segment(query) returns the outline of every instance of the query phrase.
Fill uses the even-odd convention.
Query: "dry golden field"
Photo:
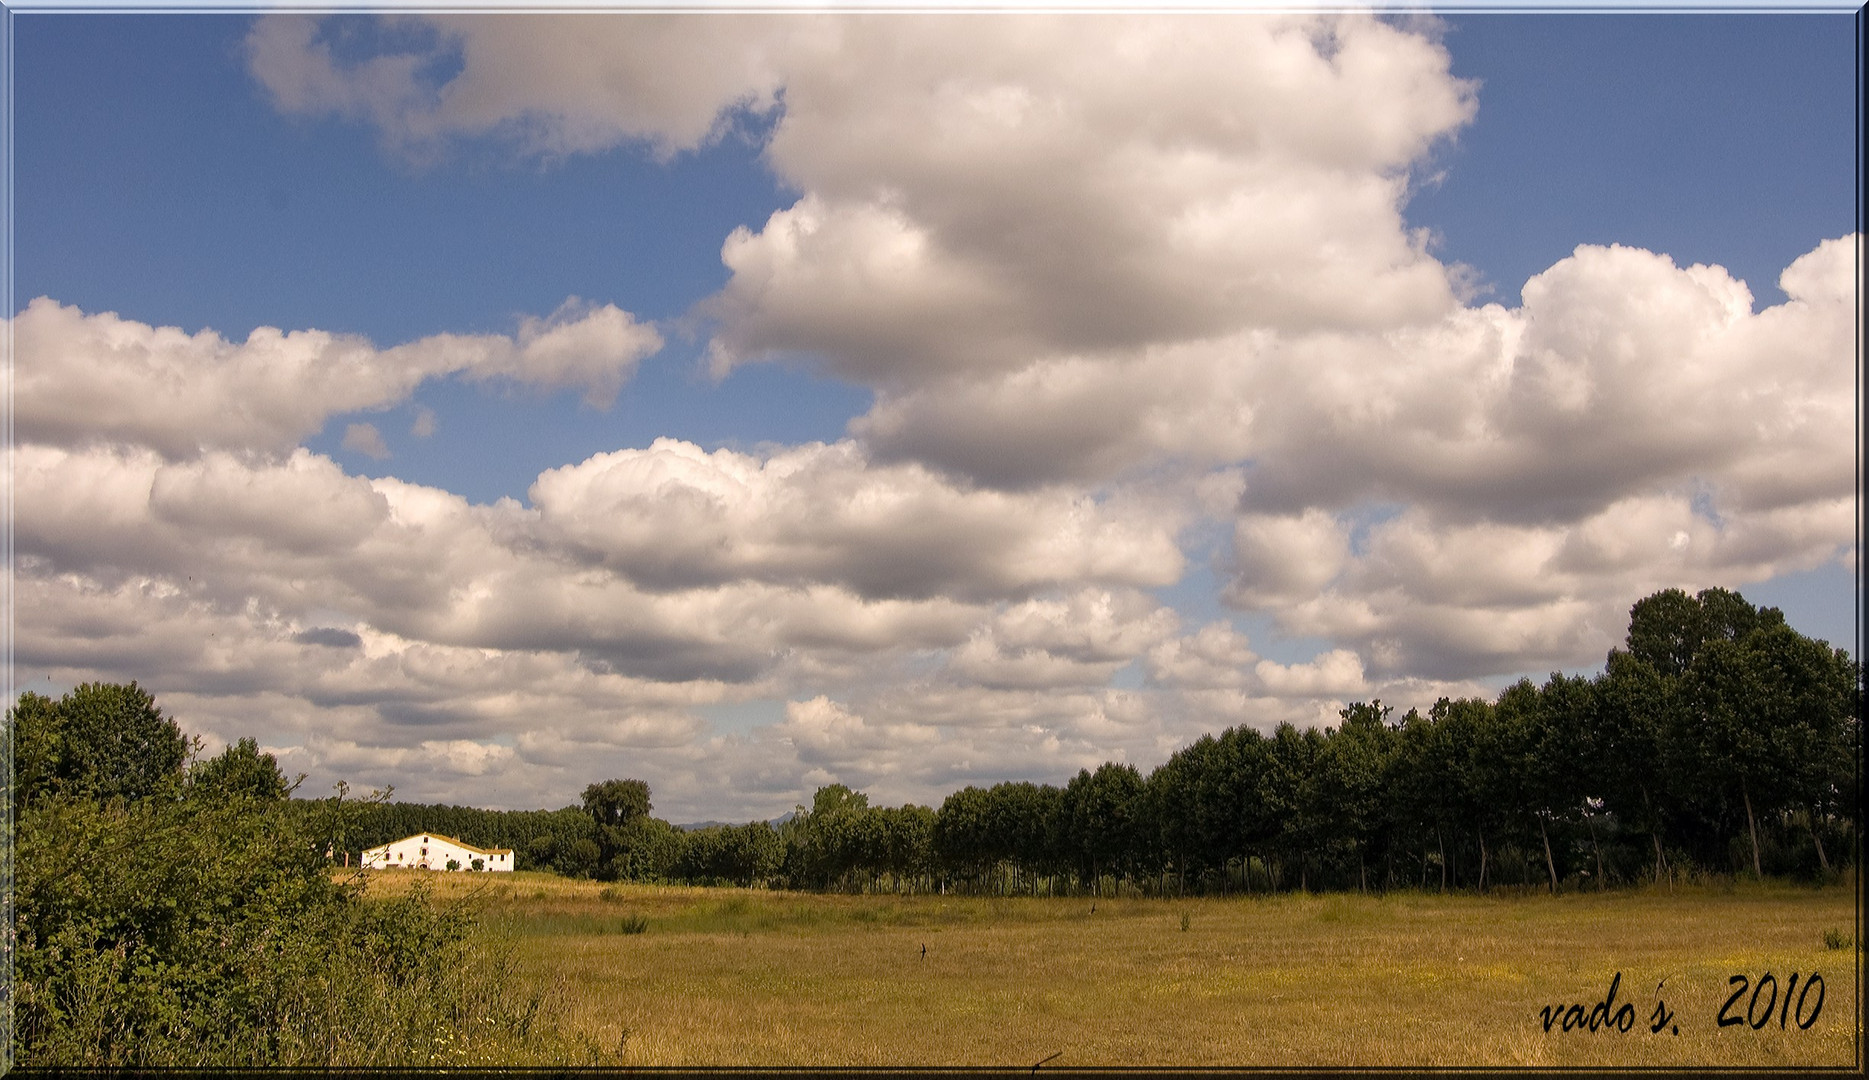
[[[431,876],[438,900],[470,900],[513,943],[522,977],[558,985],[564,1019],[616,1063],[635,1065],[914,1065],[1028,1066],[1052,1055],[1051,1066],[1185,1065],[1189,1066],[1792,1065],[1848,1067],[1859,1060],[1857,947],[1827,948],[1826,930],[1856,938],[1856,889],[1747,884],[1552,896],[1323,895],[1175,900],[1066,899],[852,896],[591,883],[526,874]],[[1603,998],[1619,971],[1617,994],[1606,1013],[1631,1030],[1563,1030],[1563,1011],[1546,1032],[1541,1009],[1581,1004],[1573,1023]],[[1776,984],[1732,1007],[1739,1024],[1717,1024],[1734,974],[1756,984],[1768,971]],[[374,895],[404,890],[414,872],[371,874]],[[1820,974],[1823,1005],[1814,989],[1784,1009],[1784,989],[1795,971],[1800,994]],[[1673,1016],[1660,1033],[1651,1032],[1658,1002]]]

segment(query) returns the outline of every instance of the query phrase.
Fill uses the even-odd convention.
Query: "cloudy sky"
[[[1112,758],[1150,768],[1203,731],[1326,722],[1350,699],[1410,706],[1603,663],[1634,601],[1662,587],[1733,587],[1853,652],[1856,638],[1856,56],[1850,15],[1526,16],[650,15],[15,15],[12,465],[15,684],[54,695],[85,679],[138,680],[208,749],[253,734],[316,794],[340,779],[407,798],[510,808],[566,806],[594,779],[642,777],[670,820],[768,818],[837,780],[891,804],[1011,778],[1055,782]]]

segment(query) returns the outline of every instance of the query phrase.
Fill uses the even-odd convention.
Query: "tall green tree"
[[[1101,875],[1109,871],[1121,877],[1132,871],[1136,860],[1137,824],[1144,782],[1133,765],[1106,762],[1094,772],[1083,770],[1066,786],[1065,801],[1069,808],[1071,845],[1078,857],[1086,880],[1092,885],[1093,896],[1100,893]]]
[[[870,837],[874,830],[866,819],[869,812],[868,796],[841,784],[821,786],[815,793],[811,810],[796,815],[792,832],[796,850],[788,855],[792,872],[798,880],[819,888],[836,884],[849,887],[851,875],[863,865],[866,849],[878,843]]]
[[[949,795],[936,812],[933,827],[932,841],[937,858],[945,868],[968,883],[976,883],[984,877],[994,855],[991,832],[990,797],[987,791],[977,786],[969,785]]]
[[[123,684],[84,683],[54,701],[30,691],[21,695],[8,717],[14,740],[14,799],[21,806],[49,793],[91,798],[141,799],[179,784],[191,746],[174,721],[164,716],[152,697],[135,683]]]
[[[585,810],[600,827],[621,827],[640,817],[646,817],[652,808],[650,787],[646,782],[630,779],[615,779],[591,784],[584,789],[581,802]]]
[[[1388,760],[1393,752],[1393,733],[1386,720],[1392,710],[1379,701],[1353,703],[1339,711],[1340,725],[1324,739],[1315,779],[1319,786],[1318,813],[1326,841],[1323,848],[1355,864],[1359,891],[1368,890],[1368,858],[1378,848],[1383,831]]]
[[[884,854],[883,869],[891,875],[897,885],[906,884],[912,892],[918,883],[932,877],[934,864],[933,839],[935,812],[930,808],[912,804],[894,808],[885,808],[877,812],[884,839]]]
[[[1738,639],[1717,639],[1704,645],[1683,677],[1689,707],[1683,716],[1695,729],[1681,734],[1695,775],[1706,784],[1738,793],[1744,810],[1754,873],[1762,877],[1758,824],[1759,816],[1793,808],[1815,811],[1834,783],[1834,762],[1847,738],[1847,712],[1852,708],[1855,674],[1846,657],[1786,626],[1781,619],[1763,619]]]
[[[1387,790],[1391,793],[1394,826],[1399,834],[1403,829],[1413,834],[1421,856],[1421,887],[1426,888],[1431,857],[1439,855],[1439,889],[1447,887],[1446,837],[1461,810],[1461,800],[1452,783],[1457,774],[1454,747],[1443,719],[1452,701],[1442,697],[1425,715],[1412,708],[1405,717],[1399,729]]]
[[[293,786],[285,778],[272,754],[261,752],[255,739],[244,736],[215,757],[195,763],[188,771],[188,781],[193,791],[225,798],[248,798],[267,801],[285,798]]]
[[[581,796],[583,809],[597,827],[593,845],[597,848],[594,872],[601,879],[650,878],[668,872],[680,852],[680,839],[669,825],[650,818],[651,792],[648,783],[632,779],[614,779],[588,785]],[[581,841],[572,841],[571,849],[577,863],[589,862]]]
[[[1608,811],[1650,837],[1656,883],[1669,873],[1663,843],[1670,821],[1681,814],[1666,771],[1671,760],[1667,740],[1675,726],[1669,716],[1677,706],[1674,681],[1664,677],[1650,662],[1621,648],[1609,652],[1604,671],[1594,682],[1597,707],[1592,719],[1597,729],[1588,740],[1596,757],[1596,771]]]
[[[1727,639],[1704,644],[1683,676],[1686,707],[1676,719],[1683,725],[1676,733],[1677,750],[1684,764],[1683,772],[1710,791],[1738,796],[1745,814],[1755,876],[1761,876],[1754,793],[1766,798],[1783,785],[1782,763],[1772,751],[1775,735],[1760,723],[1765,687],[1760,683],[1755,659],[1744,646]]]
[[[1176,875],[1180,891],[1186,893],[1191,868],[1209,865],[1215,844],[1205,833],[1201,804],[1203,781],[1214,765],[1217,743],[1211,735],[1203,735],[1192,744],[1170,755],[1167,761],[1152,771],[1146,782],[1158,829],[1155,842],[1161,846]]]
[[[1713,587],[1691,597],[1679,589],[1665,589],[1639,601],[1632,607],[1626,645],[1629,653],[1649,664],[1664,677],[1677,678],[1685,674],[1701,650],[1711,641],[1736,641],[1761,625],[1784,622],[1778,609],[1758,609],[1737,593]]]
[[[1535,724],[1528,748],[1536,763],[1534,775],[1544,802],[1582,820],[1591,844],[1598,888],[1605,886],[1607,873],[1597,826],[1598,811],[1607,805],[1607,793],[1611,788],[1607,763],[1615,744],[1613,735],[1601,721],[1602,699],[1596,682],[1583,676],[1568,676],[1554,672],[1539,690]]]
[[[1208,807],[1203,816],[1202,832],[1215,840],[1216,865],[1224,874],[1228,861],[1236,855],[1241,863],[1243,888],[1251,889],[1251,857],[1257,853],[1269,876],[1284,834],[1285,815],[1290,809],[1279,800],[1274,789],[1273,741],[1243,725],[1225,730],[1217,741],[1216,769],[1202,774],[1203,791],[1212,792],[1202,800]]]
[[[1267,742],[1264,766],[1255,789],[1259,797],[1258,809],[1279,824],[1274,845],[1279,852],[1281,864],[1295,861],[1298,868],[1299,890],[1309,890],[1308,865],[1324,838],[1328,805],[1315,777],[1324,739],[1315,727],[1301,732],[1289,723],[1281,723]]]

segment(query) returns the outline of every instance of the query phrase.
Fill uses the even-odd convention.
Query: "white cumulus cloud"
[[[458,372],[474,380],[505,378],[548,389],[581,388],[593,404],[607,404],[641,359],[661,348],[661,335],[612,305],[564,307],[550,319],[522,321],[518,340],[496,335],[437,335],[383,350],[357,336],[259,327],[238,343],[206,329],[190,334],[176,327],[153,327],[106,312],[89,314],[42,296],[11,321],[14,344],[15,432],[21,441],[66,446],[113,442],[149,447],[175,459],[214,449],[284,453],[318,431],[332,415],[396,405],[424,380]],[[371,453],[381,446],[360,433],[359,452]]]

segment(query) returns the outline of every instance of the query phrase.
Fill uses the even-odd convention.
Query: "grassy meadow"
[[[1746,883],[1559,895],[1293,895],[1165,900],[1089,899],[860,896],[600,883],[524,873],[432,876],[437,900],[467,899],[514,945],[517,976],[554,989],[567,1023],[610,1063],[633,1065],[1030,1065],[1052,1055],[1054,1066],[1847,1065],[1858,1058],[1857,947],[1829,948],[1825,931],[1856,937],[1856,889]],[[1769,970],[1776,980],[1752,1007],[1755,1020],[1795,973],[1823,976],[1822,1013],[1802,1031],[1795,1012],[1754,1027],[1716,1023],[1735,973],[1757,982]],[[1541,1008],[1601,1002],[1618,970],[1623,975],[1610,1013],[1634,1006],[1630,1032],[1544,1029]],[[371,894],[389,896],[407,887],[415,872],[372,873]],[[1660,1035],[1649,1032],[1658,999],[1674,1017]],[[1746,1013],[1750,993],[1728,1015]]]

